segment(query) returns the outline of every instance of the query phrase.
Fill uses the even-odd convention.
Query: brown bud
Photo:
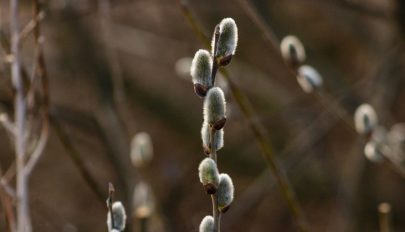
[[[213,184],[209,183],[205,185],[204,184],[204,188],[207,193],[207,194],[211,195],[216,193],[217,189],[216,188]]]
[[[211,152],[209,147],[203,145],[203,151],[205,155],[209,155]]]
[[[231,61],[233,56],[231,53],[230,55],[223,57],[220,58],[219,61],[220,66],[224,66],[228,65]]]
[[[194,90],[197,95],[202,98],[206,96],[208,89],[207,87],[197,83],[195,84],[194,85]]]
[[[221,209],[220,210],[221,213],[224,213],[228,211],[230,207],[230,205],[227,206]]]
[[[215,130],[219,130],[223,128],[226,122],[226,118],[225,117],[216,122],[212,125]]]

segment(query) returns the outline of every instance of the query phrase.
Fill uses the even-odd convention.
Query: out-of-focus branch
[[[104,192],[97,182],[95,177],[91,173],[86,166],[84,162],[81,157],[83,156],[79,152],[73,145],[70,138],[62,128],[57,119],[51,119],[51,123],[59,139],[66,150],[69,156],[72,160],[75,165],[78,169],[82,177],[93,192],[97,197],[100,202],[104,204],[105,199]]]
[[[26,141],[25,137],[26,127],[26,107],[24,85],[21,74],[20,55],[20,35],[18,17],[18,12],[19,0],[10,0],[10,19],[11,41],[11,53],[12,57],[11,70],[11,74],[12,84],[15,91],[15,97],[14,104],[15,114],[14,112],[16,130],[15,131],[16,170],[17,178],[16,190],[17,200],[17,230],[23,232],[31,232],[31,222],[29,213],[28,194],[28,181],[24,171],[24,159],[26,155]]]
[[[131,120],[132,119],[128,110],[129,109],[127,100],[125,95],[123,75],[122,70],[117,52],[113,42],[114,40],[112,29],[111,8],[111,4],[110,0],[98,0],[99,14],[102,36],[103,43],[105,47],[105,52],[108,65],[111,72],[111,77],[113,85],[113,96],[117,110],[120,115],[120,117],[124,118],[123,123],[127,120]]]
[[[379,19],[385,20],[389,20],[391,18],[389,14],[386,12],[380,9],[371,7],[366,3],[362,3],[358,1],[348,0],[337,0],[336,3],[350,10],[369,16]]]
[[[49,132],[49,120],[48,116],[49,110],[49,91],[48,76],[44,56],[42,48],[41,38],[40,23],[41,18],[40,5],[39,0],[34,0],[34,10],[33,25],[35,45],[37,53],[36,59],[37,58],[35,66],[37,70],[34,70],[33,75],[32,82],[33,82],[37,81],[36,74],[38,75],[38,79],[41,83],[41,91],[42,97],[41,114],[42,126],[39,140],[26,165],[25,171],[28,177],[30,175],[34,167],[43,153],[45,147],[48,140]],[[31,83],[31,86],[34,87],[35,83]],[[35,92],[35,87],[30,90]]]
[[[33,12],[35,13],[34,18],[29,21],[22,30],[20,34],[20,43],[23,43],[25,40],[30,34],[34,29],[39,27],[39,23],[45,18],[45,13],[46,12],[42,11],[38,13]],[[34,34],[36,34],[35,32]]]

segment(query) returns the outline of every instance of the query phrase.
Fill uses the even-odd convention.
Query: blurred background
[[[189,69],[190,59],[203,45],[184,16],[180,1],[148,0],[54,0],[42,2],[43,18],[41,22],[44,54],[50,83],[50,137],[44,153],[30,178],[30,207],[34,231],[105,231],[107,187],[108,181],[115,184],[115,200],[122,200],[128,212],[128,231],[138,231],[139,220],[132,216],[132,198],[134,186],[141,180],[148,182],[154,194],[156,208],[150,222],[150,231],[197,231],[201,218],[211,213],[211,202],[198,180],[197,169],[199,163],[205,156],[201,148],[202,100],[194,94]],[[359,104],[367,102],[374,106],[382,125],[389,128],[396,123],[405,121],[405,3],[401,0],[265,0],[248,1],[265,24],[279,39],[292,33],[301,39],[306,49],[307,63],[315,67],[324,78],[325,91],[332,101],[325,103],[312,94],[305,94],[284,64],[278,52],[268,41],[258,23],[253,20],[243,0],[237,1],[183,1],[208,38],[216,25],[224,17],[234,17],[239,29],[239,42],[236,54],[228,68],[231,78],[247,96],[257,113],[256,117],[264,126],[278,160],[289,178],[313,231],[379,231],[377,206],[382,202],[391,203],[393,231],[405,231],[405,181],[388,162],[371,163],[363,155],[365,141],[331,109],[340,108],[345,110],[349,119]],[[266,166],[250,128],[230,93],[228,91],[228,118],[225,130],[225,145],[218,155],[220,171],[230,174],[235,185],[235,199],[229,211],[221,217],[222,231],[298,231],[285,203]],[[130,161],[130,142],[133,135],[143,131],[149,133],[154,144],[154,158],[147,167],[135,168]],[[12,114],[12,92],[10,82],[10,67],[3,46],[0,65],[0,110]],[[4,173],[14,161],[12,141],[6,130],[0,129],[0,168]],[[27,35],[22,44],[24,68],[32,70],[35,52],[33,35]],[[9,39],[9,1],[0,0],[0,29],[3,38]],[[19,10],[21,29],[32,19],[32,1],[21,1]],[[8,231],[3,206],[0,210],[0,231]]]

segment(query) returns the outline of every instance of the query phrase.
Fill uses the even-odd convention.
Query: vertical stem
[[[24,170],[24,158],[26,151],[25,136],[26,108],[24,96],[24,89],[20,71],[20,50],[19,43],[20,39],[19,35],[18,16],[18,0],[10,0],[10,19],[11,41],[11,53],[13,56],[11,67],[12,83],[15,90],[15,124],[16,128],[15,141],[16,161],[17,179],[16,177],[17,207],[17,230],[20,232],[31,232],[31,223],[29,213],[27,179]]]
[[[106,202],[107,204],[108,211],[110,212],[111,228],[108,228],[109,230],[115,228],[115,225],[113,212],[112,208],[113,202],[113,197],[115,190],[115,189],[112,183],[109,183],[108,186],[108,197]]]
[[[388,203],[382,203],[378,205],[379,216],[380,232],[389,232],[391,231],[390,226],[390,221],[391,205]]]
[[[220,232],[220,213],[218,209],[218,207],[217,194],[212,194],[211,197],[213,209],[214,227],[214,232]],[[212,158],[217,164],[217,159],[216,148],[214,145],[214,140],[216,131],[211,125],[210,127],[210,158]]]

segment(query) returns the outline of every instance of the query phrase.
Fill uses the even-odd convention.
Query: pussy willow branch
[[[12,84],[15,91],[14,108],[15,114],[15,124],[16,128],[15,137],[16,164],[17,176],[16,181],[17,209],[17,230],[21,232],[31,232],[31,222],[29,213],[27,177],[24,170],[24,160],[26,153],[26,143],[25,139],[26,125],[26,106],[24,90],[24,86],[21,74],[20,57],[20,42],[18,14],[18,10],[19,0],[10,0],[10,19],[11,41],[11,52],[12,56],[11,71]]]
[[[259,15],[255,9],[251,2],[244,0],[238,0],[238,2],[243,10],[244,9],[249,18],[251,19],[260,30],[262,32],[267,43],[273,51],[276,51],[281,59],[281,52],[279,48],[279,41],[274,32]],[[349,112],[330,96],[322,89],[316,94],[316,99],[320,102],[325,109],[335,113],[352,131],[354,133],[356,133],[355,129],[353,125],[353,121],[351,117]],[[405,173],[405,168],[392,161],[391,159],[387,158],[387,159],[392,165],[395,171],[403,178]],[[285,68],[291,76],[295,77],[297,75],[297,71],[293,69],[285,63],[284,64]]]
[[[244,10],[253,23],[257,26],[264,36],[264,38],[272,52],[276,52],[278,56],[281,60],[280,41],[277,37],[273,31],[260,16],[254,7],[251,2],[244,0],[237,0],[242,9]],[[338,104],[329,97],[324,91],[320,93],[316,94],[317,100],[321,102],[322,106],[329,111],[333,112],[346,123],[347,126],[354,129],[351,118],[347,112]],[[283,63],[284,67],[290,75],[295,78],[297,75],[297,71],[289,66],[284,62]]]
[[[267,164],[275,178],[283,196],[286,199],[288,207],[297,223],[300,231],[309,231],[308,226],[302,213],[301,208],[296,198],[288,179],[282,171],[274,156],[272,146],[270,145],[268,137],[264,129],[264,127],[259,120],[248,99],[235,83],[234,83],[225,69],[221,69],[224,79],[228,82],[230,90],[237,104],[247,121],[261,150],[263,156]],[[197,35],[206,47],[209,48],[210,44],[209,40],[203,33],[201,28],[194,18],[186,2],[181,0],[178,1],[184,15],[191,25]]]

